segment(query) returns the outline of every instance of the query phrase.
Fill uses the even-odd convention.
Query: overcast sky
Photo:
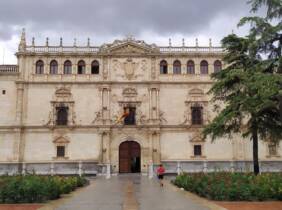
[[[5,55],[4,63],[11,64],[18,62],[14,55],[17,49],[20,35],[22,28],[26,28],[27,40],[29,44],[33,36],[37,45],[44,45],[46,37],[50,37],[50,44],[58,44],[61,36],[65,45],[73,45],[73,39],[77,37],[77,44],[85,45],[89,36],[93,45],[99,45],[107,42],[111,42],[115,39],[121,39],[129,34],[134,35],[136,39],[140,39],[145,40],[148,44],[155,43],[158,45],[168,45],[168,39],[171,38],[173,45],[181,45],[183,37],[187,45],[195,45],[195,38],[199,38],[199,45],[208,45],[208,38],[212,38],[214,45],[219,45],[221,39],[234,30],[235,33],[244,34],[246,30],[245,28],[238,29],[236,25],[242,16],[248,15],[250,7],[246,4],[246,0],[0,0],[0,63],[3,64],[3,51]]]

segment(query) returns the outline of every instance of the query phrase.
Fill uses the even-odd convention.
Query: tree
[[[245,17],[240,20],[239,26],[243,25],[247,23],[251,23],[251,28],[247,37],[240,37],[234,34],[229,35],[222,40],[222,45],[226,51],[224,58],[227,67],[221,71],[212,75],[215,82],[209,92],[213,97],[212,101],[217,102],[224,102],[224,107],[220,109],[216,107],[218,114],[211,123],[204,128],[203,133],[205,138],[210,135],[213,141],[219,137],[236,133],[240,133],[243,138],[249,138],[253,143],[253,165],[255,174],[259,174],[258,151],[258,139],[270,141],[277,143],[282,137],[282,121],[280,115],[282,88],[282,79],[281,75],[282,69],[281,49],[282,45],[282,24],[281,20],[282,14],[282,4],[281,0],[252,0],[248,2],[252,5],[251,11],[255,12],[261,7],[265,5],[267,9],[267,13],[266,17]]]

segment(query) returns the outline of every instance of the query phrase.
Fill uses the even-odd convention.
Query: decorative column
[[[103,131],[102,136],[102,162],[105,164],[109,164],[111,163],[110,156],[110,148],[111,144],[110,139],[110,132],[108,131]]]
[[[111,89],[108,87],[104,86],[100,88],[101,107],[102,113],[103,124],[108,124],[112,123],[110,121],[110,102],[111,94],[110,96]]]
[[[151,122],[152,123],[154,124],[160,122],[158,121],[159,119],[159,88],[155,87],[151,87],[153,88],[149,88],[149,118]]]
[[[153,57],[151,60],[151,79],[154,80],[158,77],[155,75],[160,75],[158,74],[160,73],[157,74],[156,71],[156,57]]]
[[[156,164],[160,164],[161,158],[161,153],[160,148],[161,150],[160,143],[160,132],[158,131],[154,131],[152,135],[153,145],[153,163]]]
[[[159,96],[160,90],[158,87],[156,90],[156,104],[157,108],[156,113],[158,121],[159,120],[160,108],[159,110],[160,104],[160,100]]]

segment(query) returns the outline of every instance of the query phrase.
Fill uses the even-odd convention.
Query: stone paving
[[[164,186],[162,189],[155,179],[150,180],[148,177],[139,175],[119,175],[107,180],[100,177],[91,182],[91,185],[69,199],[57,208],[55,210],[207,210],[209,209],[196,203],[181,193],[173,191],[171,187]]]

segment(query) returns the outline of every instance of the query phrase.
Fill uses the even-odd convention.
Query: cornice
[[[201,127],[193,127],[186,125],[137,125],[133,126],[113,125],[82,125],[62,126],[56,126],[36,125],[27,125],[23,126],[15,125],[12,125],[8,126],[0,126],[0,132],[13,130],[13,131],[17,130],[19,131],[23,129],[26,130],[49,130],[47,131],[54,130],[64,130],[85,129],[91,129],[95,130],[96,129],[100,130],[102,129],[111,130],[115,130],[115,129],[119,130],[124,129],[124,130],[153,129],[159,129],[157,130],[166,129],[176,129],[186,131],[198,131],[202,129]]]
[[[17,84],[45,84],[56,85],[60,84],[71,85],[77,85],[75,84],[84,85],[131,85],[178,85],[187,85],[194,84],[192,85],[199,84],[212,84],[215,82],[211,81],[129,81],[131,82],[127,81],[16,81]]]

